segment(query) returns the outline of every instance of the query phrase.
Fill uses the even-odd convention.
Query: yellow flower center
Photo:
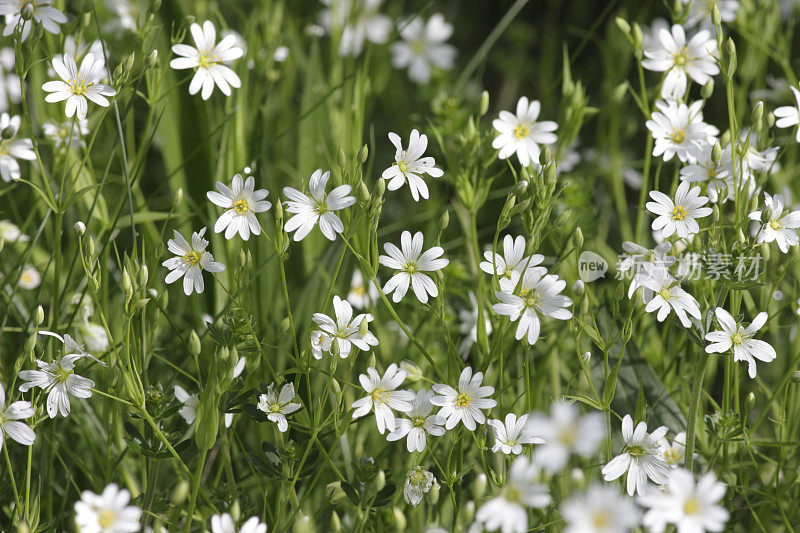
[[[689,60],[690,59],[687,53],[686,46],[678,53],[673,55],[673,61],[675,66],[680,67],[685,67]]]
[[[360,285],[352,288],[352,291],[355,295],[360,296],[364,296],[366,293],[366,289],[365,285]]]
[[[672,216],[674,220],[684,220],[687,215],[687,211],[686,210],[683,206],[677,205],[673,208],[673,212]]]
[[[8,148],[10,141],[8,140],[0,140],[0,155],[6,155],[8,152]]]
[[[510,502],[515,502],[519,501],[521,495],[518,489],[514,485],[510,485],[505,488],[504,494],[506,499]]]
[[[524,303],[526,308],[534,309],[541,305],[541,296],[534,290],[533,293],[529,295],[526,294]]]
[[[680,460],[681,455],[679,450],[675,447],[671,447],[664,451],[664,458],[667,463],[672,465],[677,464]]]
[[[71,370],[66,370],[62,368],[60,368],[56,371],[55,380],[55,381],[59,383],[63,383],[67,381],[68,377],[73,373]]]
[[[281,409],[281,406],[277,403],[275,403],[271,405],[270,404],[269,411],[272,413],[279,413]]]
[[[671,140],[676,143],[680,144],[680,143],[684,142],[685,138],[685,131],[682,129],[678,130],[675,130],[670,136]]]
[[[459,407],[466,407],[470,404],[471,400],[471,398],[467,395],[464,393],[460,393],[462,394],[459,394],[456,400],[456,405]]]
[[[525,138],[529,135],[529,129],[527,126],[523,125],[519,125],[514,128],[513,133],[516,138],[521,140]]]
[[[425,418],[421,417],[415,417],[411,419],[413,427],[421,427],[423,426],[425,422]]]
[[[596,530],[603,530],[609,527],[611,523],[611,518],[608,512],[604,510],[595,510],[592,514],[591,521]]]
[[[667,287],[663,287],[658,293],[664,300],[668,300],[671,298],[671,294],[669,288]]]
[[[207,69],[219,62],[219,57],[209,52],[202,52],[198,58],[199,68]]]
[[[636,458],[645,455],[645,451],[641,446],[636,445],[632,446],[631,446],[626,450],[628,454],[632,457]]]
[[[192,266],[196,265],[200,263],[200,254],[192,250],[185,254],[183,257],[187,265]]]
[[[734,345],[738,345],[742,344],[743,340],[742,335],[738,332],[731,336],[731,341]]]
[[[405,161],[400,161],[396,163],[396,165],[402,174],[406,175],[409,169],[408,163]]]
[[[238,200],[240,201],[236,201],[233,205],[233,208],[237,214],[242,214],[246,213],[249,209],[248,202],[245,200]]]
[[[403,269],[401,270],[409,274],[413,274],[417,272],[418,268],[418,267],[415,261],[409,261],[409,262],[405,264]]]
[[[774,230],[777,230],[781,229],[781,225],[779,221],[775,220],[770,220],[769,224],[770,228]]]
[[[683,510],[686,515],[690,515],[695,514],[700,510],[700,503],[696,497],[691,497],[684,503]]]
[[[31,275],[27,272],[23,272],[20,277],[21,282],[25,283],[23,284],[28,284],[32,283],[33,280]]]
[[[98,524],[101,528],[107,528],[111,526],[115,523],[115,514],[110,510],[104,510],[99,513],[97,518]]]
[[[73,94],[82,96],[86,94],[87,87],[91,85],[81,78],[77,78],[79,79],[72,81],[69,85],[71,90]]]
[[[315,204],[315,210],[316,214],[320,216],[328,211],[328,207],[326,202],[324,200],[322,201],[316,201]]]
[[[388,403],[389,393],[386,389],[382,388],[378,388],[372,391],[371,396],[373,400],[376,404],[381,404]]]

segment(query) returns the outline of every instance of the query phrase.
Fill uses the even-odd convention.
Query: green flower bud
[[[485,494],[487,486],[487,479],[485,473],[481,472],[474,478],[471,484],[471,492],[474,498],[479,499]]]
[[[75,232],[78,236],[80,236],[84,235],[86,231],[86,227],[84,223],[82,221],[78,221],[74,224],[73,228]]]
[[[701,97],[705,100],[709,99],[712,95],[714,90],[714,79],[710,78],[703,86],[701,92]]]
[[[438,483],[433,483],[429,491],[425,496],[427,502],[432,505],[435,505],[438,501],[440,493],[440,488]]]
[[[449,223],[449,210],[445,210],[441,216],[439,220],[439,225],[440,231],[443,231],[448,227]]]
[[[369,190],[362,180],[359,180],[359,191],[360,199],[365,203],[370,201],[371,195]]]
[[[145,61],[145,68],[148,69],[152,68],[158,64],[158,50],[154,49],[147,57]]]
[[[357,160],[359,164],[364,164],[368,158],[369,154],[369,148],[366,144],[361,147],[357,156]]]
[[[241,507],[239,501],[235,500],[230,508],[230,513],[235,523],[239,521],[241,517]]]
[[[133,288],[130,276],[128,272],[127,267],[123,267],[122,283],[125,294],[129,298],[132,296]]]
[[[315,533],[315,528],[314,524],[309,516],[301,513],[296,519],[292,527],[292,533]]]
[[[722,147],[720,143],[716,142],[712,149],[712,160],[716,166],[721,161],[722,153]]]
[[[35,333],[28,337],[26,341],[24,348],[25,353],[33,353],[33,351],[36,345],[37,337]]]
[[[190,352],[193,356],[199,356],[202,350],[201,343],[196,331],[192,330],[189,336],[188,344]]]
[[[45,315],[44,312],[42,305],[38,305],[35,311],[34,316],[34,323],[36,327],[38,327],[43,323]]]
[[[341,521],[337,513],[334,510],[331,514],[330,522],[329,522],[332,533],[340,533],[342,526]]]
[[[183,194],[182,188],[178,188],[173,196],[172,203],[172,207],[175,208],[181,203]]]
[[[490,97],[488,91],[484,90],[481,94],[479,105],[479,111],[478,116],[481,117],[485,115],[488,111],[490,102]]]
[[[711,18],[712,24],[716,27],[721,27],[721,13],[715,1],[711,13]]]
[[[337,154],[337,162],[338,166],[342,168],[345,167],[346,163],[346,156],[344,151],[342,147],[339,147]]]
[[[178,484],[173,490],[171,497],[171,501],[173,505],[178,506],[182,506],[186,500],[189,494],[191,487],[190,483],[186,480],[181,480]]]
[[[611,96],[612,101],[619,103],[625,99],[629,86],[629,84],[626,80],[615,87],[612,91],[612,98]]]
[[[727,73],[729,78],[732,77],[737,68],[737,56],[736,47],[733,39],[729,37],[726,44],[726,47],[728,55],[728,68]]]
[[[17,127],[16,129],[13,125],[9,125],[1,131],[0,132],[0,137],[2,137],[2,139],[7,140],[11,139],[15,136],[17,132]]]
[[[791,379],[794,383],[800,383],[800,371],[797,371],[792,374]]]
[[[581,228],[577,227],[574,232],[572,238],[572,242],[575,248],[577,249],[581,248],[584,242],[584,239]]]
[[[407,524],[406,518],[404,513],[397,507],[393,507],[392,511],[395,525],[395,531],[399,531],[401,532],[406,530]]]
[[[379,469],[373,481],[373,487],[376,492],[384,488],[386,484],[386,479],[385,472]]]
[[[620,30],[629,38],[630,38],[631,27],[629,23],[623,18],[619,16],[615,18],[615,23]]]

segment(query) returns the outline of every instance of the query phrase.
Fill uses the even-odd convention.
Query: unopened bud
[[[192,330],[189,336],[188,345],[191,355],[198,356],[201,352],[202,347],[201,342],[198,335],[197,335],[196,331]]]
[[[474,498],[480,498],[486,493],[487,479],[485,473],[481,472],[474,479],[471,484],[471,491]]]
[[[139,272],[138,277],[138,283],[140,287],[144,287],[147,283],[149,278],[149,271],[146,265],[142,265]]]
[[[522,180],[514,186],[512,190],[512,194],[516,197],[526,194],[529,184],[528,180]]]
[[[490,97],[488,91],[484,90],[481,94],[479,105],[479,112],[478,116],[481,117],[485,115],[488,111],[490,102]]]
[[[177,206],[181,203],[183,194],[182,188],[178,188],[173,197],[172,205],[174,209]]]
[[[339,533],[342,527],[341,520],[336,512],[337,511],[332,511],[329,523],[332,533]]]
[[[629,84],[626,80],[615,87],[612,91],[612,101],[619,103],[623,101],[627,93]]]
[[[235,523],[239,521],[241,517],[241,507],[239,501],[236,499],[230,507],[230,513]]]
[[[720,217],[720,212],[719,208],[717,204],[714,204],[713,208],[712,209],[712,218],[714,222],[715,222],[719,221]]]
[[[9,140],[13,138],[16,134],[17,132],[17,128],[12,125],[10,125],[6,127],[0,132],[0,137],[5,140]]]
[[[752,391],[750,392],[749,392],[745,399],[744,411],[749,412],[753,407],[755,403],[755,399],[756,399],[755,395]]]
[[[360,199],[365,203],[369,201],[371,196],[369,190],[362,180],[359,180],[359,186],[358,184]]]
[[[84,223],[81,221],[79,221],[74,224],[73,228],[75,232],[78,236],[80,236],[84,235],[86,231],[86,227]]]
[[[632,27],[632,34],[634,45],[637,49],[641,47],[643,42],[643,34],[641,29],[637,22]]]
[[[300,514],[296,519],[292,527],[292,533],[314,533],[315,529],[314,525],[309,516],[304,514]]]
[[[627,20],[621,17],[616,17],[615,22],[617,26],[625,35],[629,37],[631,31],[631,27]]]
[[[126,266],[123,269],[122,282],[123,288],[127,296],[131,295],[133,291],[132,283]]]
[[[791,379],[794,383],[800,383],[800,371],[797,371],[792,374]]]
[[[583,281],[579,279],[580,280],[576,280],[572,287],[572,291],[573,295],[578,296],[582,295],[583,294],[585,289],[585,285]]]
[[[752,115],[752,123],[754,127],[758,127],[761,123],[763,119],[763,115],[764,107],[763,101],[758,101],[755,106]]]
[[[726,45],[728,56],[728,68],[727,73],[728,77],[732,77],[737,67],[737,54],[735,44],[732,38],[728,38]]]
[[[386,483],[386,479],[385,472],[379,469],[373,481],[373,486],[375,491],[379,491],[385,487]]]
[[[369,148],[366,144],[361,147],[357,156],[357,160],[359,164],[364,164],[366,161],[369,155]]]
[[[150,69],[158,64],[158,50],[154,49],[147,57],[145,61],[145,68]]]
[[[580,227],[577,227],[574,232],[572,238],[573,245],[577,249],[581,248],[584,242],[584,238]]]
[[[34,313],[34,323],[37,327],[41,325],[43,322],[45,317],[43,308],[40,304],[36,309]]]
[[[715,1],[711,13],[711,19],[713,26],[717,27],[721,26],[721,13]]]
[[[701,92],[701,97],[705,100],[709,99],[712,95],[714,90],[714,83],[713,79],[709,78],[709,79],[703,86]]]
[[[721,160],[722,154],[722,147],[720,143],[716,142],[712,149],[712,161],[717,166]]]
[[[282,204],[280,201],[276,201],[275,206],[275,213],[276,219],[281,226],[282,228],[283,213],[283,209]]]
[[[450,218],[449,215],[449,210],[445,210],[441,216],[439,220],[439,226],[441,231],[443,231],[448,227]]]
[[[182,506],[188,497],[191,486],[187,480],[181,480],[178,484],[173,491],[171,497],[171,502],[176,506]]]
[[[429,491],[425,496],[426,499],[429,504],[434,505],[438,502],[440,492],[440,488],[438,483],[433,483]]]
[[[346,163],[346,158],[345,153],[342,147],[339,147],[337,154],[337,163],[339,167],[345,167]]]
[[[407,524],[406,520],[405,515],[399,508],[393,507],[392,511],[394,520],[395,527],[395,531],[405,531]]]

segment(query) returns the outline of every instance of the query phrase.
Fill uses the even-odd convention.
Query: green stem
[[[685,458],[685,465],[688,470],[692,471],[695,445],[696,431],[696,425],[700,409],[702,392],[702,387],[709,354],[704,351],[700,355],[693,379],[689,414],[687,424],[687,428]]]
[[[202,449],[195,474],[193,484],[190,502],[186,517],[184,529],[184,533],[190,533],[193,515],[196,505],[197,497],[208,450]]]

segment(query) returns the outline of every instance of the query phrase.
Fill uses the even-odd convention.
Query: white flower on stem
[[[453,33],[453,26],[445,21],[443,15],[436,13],[425,23],[420,15],[409,21],[400,24],[400,35],[402,40],[393,44],[391,48],[393,66],[398,69],[408,68],[408,75],[410,80],[419,84],[426,84],[430,81],[432,66],[444,70],[449,70],[453,69],[456,52],[456,48],[446,43]]]
[[[730,514],[721,503],[727,488],[724,483],[717,481],[716,475],[712,471],[703,475],[695,482],[693,473],[683,468],[677,468],[670,473],[664,490],[653,488],[637,498],[638,503],[647,509],[643,519],[643,526],[654,533],[662,533],[668,524],[674,524],[678,533],[702,533],[706,531],[715,532],[723,531]]]
[[[206,20],[201,28],[200,24],[194,23],[189,27],[196,47],[184,44],[173,45],[172,50],[178,57],[171,60],[170,67],[177,70],[186,69],[196,69],[189,87],[189,94],[194,95],[201,91],[202,100],[208,100],[213,92],[215,84],[228,97],[231,93],[231,87],[236,88],[241,87],[241,82],[238,76],[228,65],[243,55],[243,49],[235,45],[237,38],[231,33],[216,44],[216,29],[212,21]]]
[[[461,309],[459,312],[459,331],[464,337],[458,348],[458,352],[462,357],[466,357],[471,347],[477,340],[479,312],[477,299],[472,291],[468,291],[471,307],[467,309]],[[488,309],[484,309],[484,327],[488,338],[492,331],[492,325],[489,316]]]
[[[712,208],[706,206],[709,198],[700,195],[701,190],[698,185],[689,189],[689,182],[682,181],[677,188],[674,201],[662,192],[654,190],[649,193],[652,202],[647,202],[646,209],[657,216],[652,225],[652,230],[661,230],[663,239],[675,234],[680,238],[687,238],[699,232],[700,228],[696,219],[706,217],[712,213]]]
[[[670,467],[674,468],[683,462],[685,454],[685,444],[686,436],[685,432],[679,432],[670,444],[669,440],[665,436],[659,443],[660,452],[664,460]]]
[[[687,37],[683,27],[677,24],[672,26],[670,31],[663,29],[659,32],[657,45],[645,48],[644,53],[645,57],[642,61],[642,67],[648,70],[667,73],[664,79],[661,90],[661,97],[667,99],[683,98],[686,92],[688,77],[701,86],[706,84],[710,78],[720,72],[715,57],[718,53],[715,38],[706,30],[699,31],[687,41]]]
[[[0,115],[0,130],[3,134],[0,140],[0,177],[7,182],[20,179],[21,175],[20,167],[17,159],[32,161],[36,159],[36,157],[31,140],[27,138],[15,139],[21,124],[21,118],[18,116],[11,116],[5,112]]]
[[[240,357],[233,369],[231,375],[233,380],[237,379],[241,374],[244,370],[246,365],[246,357]],[[224,413],[224,423],[226,428],[231,427],[234,419],[234,413]]]
[[[559,507],[559,511],[566,523],[563,533],[628,533],[639,524],[642,515],[631,498],[621,495],[616,488],[598,483],[593,483],[585,492],[571,497]]]
[[[311,348],[313,356],[318,360],[322,358],[322,353],[330,351],[332,343],[332,337],[323,331],[315,330],[310,335]]]
[[[438,289],[435,283],[425,272],[431,272],[441,270],[449,264],[449,260],[441,257],[444,252],[440,246],[432,247],[423,253],[423,232],[418,232],[412,237],[410,231],[404,231],[401,235],[401,250],[391,243],[385,243],[384,248],[387,254],[379,256],[380,264],[397,271],[388,281],[382,290],[387,294],[394,293],[392,298],[394,302],[399,302],[407,292],[410,285],[419,301],[427,304],[429,294],[432,298],[438,296]]]
[[[255,180],[251,175],[243,182],[241,174],[237,174],[233,177],[231,189],[219,181],[216,185],[217,191],[207,191],[207,198],[214,204],[227,210],[217,219],[214,228],[215,233],[220,233],[224,230],[226,239],[230,240],[238,232],[243,240],[248,240],[251,232],[255,235],[259,235],[262,230],[255,214],[268,211],[272,204],[264,199],[270,194],[266,189],[254,190]]]
[[[92,352],[99,353],[105,352],[109,346],[109,337],[105,327],[93,322],[86,321],[76,324],[75,329],[76,336],[79,341],[86,345],[87,349]]]
[[[535,413],[530,415],[528,422],[530,433],[544,440],[544,443],[536,447],[534,456],[537,463],[545,470],[551,473],[560,472],[568,462],[572,453],[581,457],[590,457],[594,455],[598,447],[606,438],[605,422],[602,414],[594,412],[581,416],[579,411],[574,405],[562,400],[556,400],[551,407],[550,415]]]
[[[640,285],[652,292],[652,296],[646,303],[645,311],[650,312],[657,311],[657,321],[662,322],[673,310],[683,326],[687,328],[691,327],[691,322],[687,314],[699,320],[701,319],[699,304],[695,298],[680,287],[680,282],[671,276],[666,269],[653,268],[638,276],[637,281]]]
[[[0,239],[4,240],[7,243],[25,242],[29,240],[28,236],[22,233],[22,230],[14,223],[8,220],[0,220]]]
[[[30,402],[24,401],[17,401],[6,406],[6,397],[5,390],[0,383],[0,450],[2,450],[4,439],[10,438],[18,443],[26,446],[30,446],[34,443],[36,436],[34,431],[26,423],[19,421],[35,416],[35,411]]]
[[[368,307],[375,303],[379,298],[379,292],[375,281],[370,280],[368,289],[367,283],[360,269],[355,269],[351,281],[351,286],[347,296],[347,300],[355,309],[363,309]]]
[[[517,103],[516,115],[504,110],[499,112],[499,118],[494,120],[492,124],[494,128],[500,134],[493,140],[492,147],[499,150],[498,158],[505,159],[516,153],[521,165],[526,167],[532,164],[538,164],[541,150],[540,145],[548,145],[557,142],[556,130],[558,126],[554,121],[537,121],[541,110],[541,103],[537,100],[529,101],[528,97],[521,97]]]
[[[692,26],[699,25],[710,30],[714,29],[711,18],[713,9],[716,6],[720,14],[720,20],[724,23],[732,23],[736,18],[736,13],[740,6],[739,0],[692,0],[692,9],[687,20],[687,26]],[[682,0],[683,4],[689,4],[690,0]]]
[[[775,126],[779,128],[790,128],[800,124],[800,92],[796,87],[792,86],[790,88],[794,94],[796,102],[795,106],[783,106],[775,109],[773,113],[776,118]],[[796,136],[796,141],[800,143],[800,128],[797,129]]]
[[[351,191],[351,186],[346,184],[334,188],[331,192],[326,194],[325,189],[330,176],[330,170],[323,173],[321,169],[317,169],[309,180],[309,187],[310,197],[293,188],[287,187],[283,189],[284,195],[289,198],[287,205],[287,211],[295,215],[283,226],[286,232],[294,232],[294,241],[301,241],[318,224],[321,231],[325,237],[332,241],[336,239],[336,234],[344,231],[343,223],[334,212],[355,204],[355,197],[349,195]]]
[[[174,385],[174,394],[176,399],[183,405],[178,412],[188,425],[195,423],[197,408],[200,402],[199,398],[197,394],[190,394],[182,387],[178,385]]]
[[[23,42],[27,39],[35,24],[41,24],[44,30],[54,34],[60,33],[60,24],[66,23],[68,19],[64,13],[51,6],[53,0],[0,0],[0,15],[5,15],[5,27],[3,31],[3,36],[11,36],[21,23],[21,41]],[[25,11],[27,20],[23,20],[23,12]]]
[[[751,235],[757,239],[758,244],[776,241],[781,252],[788,253],[789,248],[798,244],[797,230],[800,226],[800,211],[791,211],[784,214],[784,198],[779,194],[772,196],[765,192],[765,209],[761,211],[754,211],[749,214],[749,219],[754,221],[751,228]]]
[[[663,156],[664,161],[669,161],[676,155],[681,162],[694,162],[690,148],[704,143],[713,144],[713,139],[719,132],[716,128],[703,122],[702,107],[704,101],[700,100],[688,105],[671,100],[666,102],[659,100],[655,103],[659,111],[654,111],[646,124],[655,141],[653,156]]]
[[[528,415],[526,414],[519,417],[513,413],[508,413],[505,418],[505,421],[497,419],[491,419],[486,422],[494,429],[495,442],[492,448],[493,453],[501,452],[506,455],[519,455],[522,451],[522,444],[543,444],[545,440],[534,435],[530,427],[527,423],[528,419]]]
[[[622,244],[623,249],[626,253],[623,260],[618,265],[618,272],[622,273],[626,273],[630,271],[632,275],[628,293],[628,297],[632,298],[635,293],[641,286],[637,280],[639,274],[645,273],[650,269],[658,268],[662,269],[666,269],[675,262],[675,257],[668,254],[673,246],[668,242],[659,243],[654,249],[648,249],[630,241],[624,241]],[[649,301],[652,297],[652,291],[645,288],[642,292],[642,297],[644,302]]]
[[[26,290],[32,290],[38,287],[41,283],[41,275],[36,268],[31,265],[25,265],[20,274],[19,283],[19,287]]]
[[[418,466],[413,469],[408,471],[404,485],[403,494],[404,499],[409,505],[416,506],[421,502],[424,495],[429,492],[434,485],[438,486],[436,479],[431,472],[424,470],[422,466]]]
[[[378,340],[372,333],[367,330],[367,324],[373,320],[373,316],[369,314],[360,314],[353,317],[353,308],[347,300],[342,300],[338,295],[334,295],[333,302],[335,320],[323,313],[317,313],[313,314],[313,320],[320,328],[326,334],[331,338],[330,352],[338,354],[341,358],[347,358],[352,350],[352,345],[363,351],[368,351],[371,346],[378,346]]]
[[[204,289],[203,270],[213,273],[224,271],[225,265],[215,261],[211,253],[205,250],[210,242],[202,238],[207,228],[203,227],[199,232],[193,232],[191,244],[176,230],[174,230],[174,239],[168,239],[168,250],[177,256],[166,260],[161,264],[170,270],[165,279],[166,283],[170,284],[183,277],[183,284],[184,292],[188,297],[194,291],[201,294]]]
[[[76,116],[78,120],[85,119],[88,111],[88,100],[102,107],[108,107],[110,103],[106,97],[112,97],[116,95],[116,90],[107,85],[100,83],[104,75],[104,67],[105,63],[102,57],[97,58],[91,53],[87,54],[82,61],[79,69],[72,55],[67,52],[62,55],[56,55],[52,61],[53,68],[61,80],[48,81],[42,85],[42,89],[50,94],[45,97],[45,101],[52,103],[66,100],[65,115],[69,118]]]
[[[426,389],[421,389],[416,394],[411,403],[413,408],[406,414],[407,418],[396,418],[395,430],[387,435],[387,441],[396,441],[406,437],[406,444],[409,452],[424,451],[427,441],[427,434],[435,436],[443,436],[446,430],[442,427],[445,423],[445,419],[438,415],[430,415],[434,405],[430,402],[435,393]]]
[[[65,121],[60,123],[52,121],[45,122],[42,126],[44,135],[54,143],[56,148],[67,147],[85,147],[85,143],[83,137],[89,134],[88,120],[83,119]]]
[[[711,342],[704,350],[708,353],[724,353],[732,350],[734,361],[748,362],[748,374],[751,379],[756,377],[756,361],[771,362],[776,358],[776,351],[768,342],[752,338],[756,332],[762,328],[766,322],[768,317],[767,312],[762,312],[756,315],[752,322],[746,328],[736,321],[733,316],[721,307],[716,307],[715,314],[721,330],[707,333],[705,339]]]
[[[481,524],[489,531],[495,531],[499,530],[503,533],[523,533],[528,531],[529,524],[527,508],[545,508],[550,504],[551,498],[547,491],[547,485],[539,482],[540,474],[539,467],[525,456],[520,456],[514,460],[510,467],[507,484],[500,489],[500,494],[482,505],[478,510],[475,516],[476,522]]]
[[[75,516],[75,521],[81,533],[126,533],[140,531],[140,522],[142,511],[138,507],[129,505],[131,496],[128,490],[119,488],[115,483],[106,486],[100,495],[87,490],[82,492],[81,499],[74,504]]]
[[[237,529],[234,521],[232,517],[229,513],[211,515],[211,533],[266,533],[268,528],[266,524],[262,523],[257,516],[253,516],[246,521]]]
[[[431,404],[442,407],[437,414],[446,419],[446,430],[453,429],[459,422],[463,423],[465,428],[472,432],[476,429],[476,424],[482,424],[486,421],[482,410],[494,408],[497,402],[489,397],[496,391],[492,386],[482,386],[483,372],[478,372],[474,374],[471,367],[467,367],[462,370],[456,389],[446,384],[435,384],[431,387],[437,395],[430,399]]]
[[[648,479],[659,485],[666,483],[669,467],[662,457],[659,450],[659,442],[667,434],[667,427],[661,426],[648,435],[646,422],[642,421],[634,429],[632,417],[627,414],[622,421],[622,436],[625,446],[624,452],[615,457],[601,469],[605,481],[612,481],[627,473],[627,482],[626,486],[628,494],[632,496],[636,492],[641,495],[647,486]]]
[[[506,235],[503,240],[503,256],[491,250],[484,251],[484,259],[479,266],[482,271],[488,274],[495,274],[501,278],[511,279],[513,273],[523,274],[527,270],[541,264],[544,260],[544,256],[539,254],[525,255],[526,247],[526,242],[525,237],[521,236],[513,237],[510,235]]]
[[[374,410],[377,426],[380,433],[383,434],[387,428],[390,432],[396,431],[396,420],[393,411],[408,413],[413,409],[414,392],[405,390],[395,390],[402,384],[406,377],[407,371],[403,369],[399,369],[396,364],[392,363],[381,377],[375,368],[369,367],[366,374],[359,374],[359,380],[363,389],[368,395],[353,402],[351,406],[354,410],[352,415],[353,419],[363,416]]]
[[[269,420],[276,423],[280,432],[286,432],[288,429],[288,422],[285,416],[299,410],[302,406],[301,404],[292,402],[295,396],[294,385],[291,383],[285,383],[277,396],[273,384],[268,385],[267,393],[259,395],[258,409],[266,413]]]
[[[723,151],[722,156],[718,162],[713,161],[713,145],[703,142],[702,145],[691,147],[689,153],[694,162],[680,169],[680,179],[692,183],[706,183],[709,200],[713,203],[720,201],[724,202],[735,198],[736,188],[731,174],[732,164],[726,158],[731,158],[731,150]],[[753,181],[749,178],[739,180],[739,188],[743,189]]]
[[[572,316],[571,310],[567,309],[573,302],[569,297],[559,294],[566,286],[566,282],[554,274],[546,275],[546,269],[539,267],[526,270],[519,283],[520,275],[515,272],[510,279],[502,279],[500,284],[501,290],[495,293],[499,303],[494,304],[492,309],[498,314],[508,316],[512,322],[518,321],[515,337],[518,341],[527,336],[527,341],[531,346],[536,343],[540,334],[540,315],[547,316],[560,320],[569,320]]]
[[[84,357],[89,357],[105,367],[105,364],[84,351],[68,334],[63,337],[55,333],[41,330],[39,334],[55,337],[63,343],[66,355],[50,363],[35,359],[39,370],[24,370],[19,372],[19,378],[27,382],[19,386],[20,392],[27,392],[32,388],[39,387],[48,393],[46,404],[47,411],[50,418],[54,418],[60,413],[64,418],[70,414],[70,395],[79,398],[90,398],[95,384],[91,379],[85,378],[74,373],[75,362]]]
[[[388,135],[391,142],[396,147],[395,164],[384,170],[381,177],[388,181],[387,188],[392,191],[399,189],[407,180],[412,197],[415,201],[419,201],[419,196],[427,200],[429,196],[428,188],[421,175],[427,174],[435,178],[442,177],[443,171],[435,166],[435,161],[433,157],[422,157],[428,145],[427,136],[413,129],[410,135],[408,150],[403,150],[401,137],[391,131]]]
[[[325,30],[330,33],[334,31],[341,31],[341,38],[339,48],[340,55],[357,57],[361,54],[365,40],[378,44],[386,43],[392,31],[392,21],[388,16],[381,14],[379,10],[383,0],[321,0],[328,8],[322,12],[320,21]]]

